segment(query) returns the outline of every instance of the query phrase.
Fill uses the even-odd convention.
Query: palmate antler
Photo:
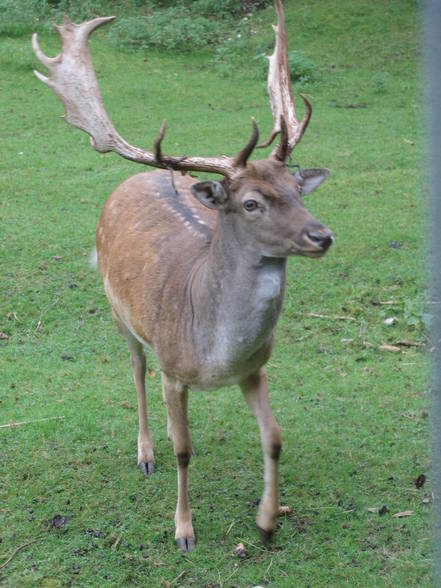
[[[274,121],[273,129],[268,139],[258,147],[268,147],[280,132],[281,139],[279,144],[270,155],[284,162],[290,155],[295,146],[301,139],[308,125],[312,110],[311,106],[305,96],[301,95],[306,108],[305,114],[301,122],[297,120],[291,86],[287,44],[286,28],[282,0],[274,0],[278,20],[278,24],[273,26],[276,42],[273,54],[268,57],[269,65],[267,88]]]
[[[88,41],[91,33],[98,27],[113,20],[114,16],[97,18],[79,25],[73,24],[66,16],[62,25],[54,25],[61,38],[61,53],[55,58],[48,58],[39,47],[36,33],[32,38],[32,43],[35,54],[50,73],[49,78],[34,70],[35,75],[57,93],[65,107],[65,118],[67,122],[81,129],[89,134],[93,148],[102,153],[112,151],[127,159],[154,167],[186,171],[200,171],[217,173],[229,178],[233,177],[244,167],[258,140],[258,129],[256,121],[252,119],[253,130],[249,141],[236,157],[221,156],[212,158],[183,156],[178,157],[161,154],[161,142],[165,133],[165,122],[163,122],[154,144],[154,151],[152,152],[132,146],[121,137],[112,124],[104,107],[89,52]]]
[[[256,120],[252,119],[252,133],[248,142],[236,157],[221,156],[217,157],[173,156],[162,154],[161,143],[165,133],[164,121],[154,142],[153,153],[131,145],[121,137],[112,124],[106,112],[99,89],[88,47],[88,40],[92,32],[100,26],[114,20],[114,16],[96,18],[79,25],[72,23],[66,16],[62,25],[54,25],[61,39],[61,51],[56,58],[47,57],[39,47],[36,34],[31,38],[34,52],[43,65],[49,70],[49,78],[34,70],[35,75],[57,93],[65,107],[65,120],[89,134],[93,148],[102,153],[112,151],[127,159],[157,168],[187,171],[200,171],[220,174],[231,179],[244,168],[257,143],[259,134]],[[306,113],[300,124],[296,117],[291,88],[284,15],[281,0],[274,0],[278,18],[278,25],[273,27],[276,34],[276,44],[274,53],[269,58],[268,91],[274,119],[274,126],[270,138],[260,147],[267,147],[280,132],[281,142],[271,153],[271,157],[284,161],[288,158],[295,145],[299,142],[308,124],[312,107],[303,95],[306,108]]]

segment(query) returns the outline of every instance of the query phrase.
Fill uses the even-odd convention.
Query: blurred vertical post
[[[435,301],[441,300],[441,0],[425,0],[423,16],[423,41],[425,53],[425,61],[424,84],[426,101],[427,155],[427,169],[429,182],[430,198],[429,220],[430,238],[431,298]],[[441,304],[433,304],[432,342],[434,347],[432,380],[433,388],[433,465],[435,498],[434,545],[437,585],[441,585],[441,395]]]

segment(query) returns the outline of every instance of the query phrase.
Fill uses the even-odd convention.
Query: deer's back
[[[176,327],[175,315],[185,313],[185,289],[191,274],[204,257],[210,243],[216,218],[216,214],[201,205],[191,194],[190,187],[195,181],[192,177],[175,174],[173,187],[170,173],[166,171],[156,171],[135,175],[120,185],[107,200],[98,223],[96,235],[99,268],[107,295],[114,310],[130,329],[140,338],[154,348],[167,344],[167,339],[173,345],[180,334],[173,332]]]

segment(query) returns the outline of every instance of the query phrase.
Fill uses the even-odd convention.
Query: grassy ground
[[[272,548],[260,546],[253,523],[262,485],[262,464],[257,428],[236,388],[190,396],[190,416],[196,455],[190,466],[191,500],[198,542],[196,550],[184,558],[173,546],[173,515],[176,501],[175,462],[166,434],[166,417],[160,394],[160,377],[154,357],[149,359],[148,396],[158,473],[144,480],[136,467],[137,413],[126,346],[115,331],[99,279],[87,264],[99,211],[112,188],[140,168],[111,155],[101,156],[90,150],[87,137],[60,122],[61,107],[54,95],[30,74],[34,61],[27,38],[0,38],[0,119],[2,123],[2,155],[0,161],[0,278],[0,424],[56,417],[62,418],[0,429],[0,567],[17,547],[27,544],[0,572],[0,584],[9,587],[108,586],[283,587],[430,586],[430,498],[427,363],[422,346],[399,346],[400,341],[424,344],[424,201],[421,186],[421,114],[418,90],[418,16],[415,2],[377,0],[350,2],[286,1],[290,46],[300,47],[316,66],[314,80],[302,87],[314,105],[312,123],[294,158],[304,166],[327,166],[333,171],[330,180],[308,200],[309,209],[333,229],[337,243],[323,261],[297,259],[290,261],[287,299],[269,369],[273,409],[283,432],[284,447],[281,459],[281,502],[293,512],[282,519]],[[165,148],[171,153],[234,154],[249,134],[249,117],[255,114],[265,134],[272,126],[263,84],[247,76],[246,66],[230,79],[221,78],[204,55],[126,55],[118,52],[97,36],[91,45],[108,112],[124,136],[136,144],[149,146],[164,115],[169,122]],[[272,11],[262,12],[258,37],[266,42]],[[54,55],[57,45],[55,37],[45,36],[40,43]],[[242,561],[234,554],[234,546],[242,541],[249,553]],[[400,347],[400,353],[381,349],[383,343]],[[419,489],[415,482],[423,473],[429,480]],[[398,518],[392,515],[411,510],[410,516]],[[396,316],[393,327],[383,321]]]

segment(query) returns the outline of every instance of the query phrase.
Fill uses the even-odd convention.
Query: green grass
[[[403,347],[401,353],[382,351],[379,345],[406,340],[424,344],[425,239],[420,102],[418,92],[418,13],[415,1],[332,2],[298,0],[285,2],[291,50],[299,47],[316,66],[313,79],[301,87],[313,103],[313,119],[294,159],[306,167],[329,166],[332,178],[306,202],[310,210],[334,230],[336,244],[324,260],[291,259],[287,298],[268,369],[274,413],[282,429],[284,443],[280,466],[281,503],[291,507],[292,515],[283,518],[271,549],[261,547],[253,524],[262,487],[262,462],[257,427],[236,388],[190,396],[190,419],[196,454],[190,465],[190,491],[198,547],[185,558],[173,546],[173,517],[176,498],[175,459],[166,435],[166,417],[160,390],[160,376],[154,357],[149,357],[148,400],[158,473],[144,480],[136,467],[137,413],[127,347],[114,328],[99,278],[87,265],[99,212],[110,191],[140,168],[112,155],[99,155],[89,148],[88,138],[59,120],[62,109],[56,97],[31,75],[34,60],[28,37],[0,38],[0,119],[2,123],[2,156],[0,160],[0,331],[9,337],[0,341],[0,424],[61,416],[65,418],[0,429],[0,567],[17,546],[33,541],[0,571],[0,584],[8,587],[107,586],[286,587],[431,586],[430,473],[427,362],[423,347]],[[114,124],[130,142],[150,147],[162,117],[168,120],[167,152],[203,154],[236,153],[250,132],[250,116],[256,116],[264,135],[273,127],[263,85],[243,68],[226,81],[212,65],[213,55],[121,54],[96,35],[91,44],[104,99]],[[245,55],[270,42],[271,9],[260,13],[259,29]],[[71,517],[65,526],[48,529],[45,523],[57,514]],[[58,46],[55,36],[42,36],[41,47],[55,55]],[[242,541],[249,553],[243,562],[234,555],[234,546]],[[382,516],[366,509],[385,505],[390,510]],[[421,473],[429,478],[419,490],[414,482]],[[398,322],[388,328],[383,320],[394,315]],[[392,514],[412,510],[410,517],[394,518]],[[310,313],[352,319],[314,318]]]

